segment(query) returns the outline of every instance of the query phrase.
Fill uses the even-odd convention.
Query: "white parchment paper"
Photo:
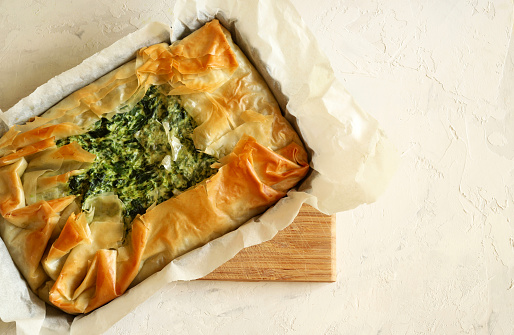
[[[55,333],[91,334],[103,332],[168,283],[180,280],[192,280],[203,277],[238,253],[241,249],[269,240],[293,221],[303,203],[307,203],[326,213],[332,214],[374,201],[386,186],[396,168],[397,154],[374,118],[361,110],[337,80],[327,59],[317,45],[315,38],[305,25],[292,5],[286,0],[250,0],[246,1],[226,0],[192,1],[180,0],[175,3],[171,30],[164,24],[152,23],[89,58],[76,67],[52,79],[0,116],[1,120],[8,126],[26,121],[34,115],[38,115],[69,94],[132,58],[139,48],[159,42],[181,38],[214,18],[219,19],[232,33],[235,40],[266,79],[287,117],[297,129],[307,146],[311,155],[312,173],[302,185],[258,218],[254,218],[239,228],[175,260],[162,270],[108,304],[85,316],[71,317],[45,305],[30,291],[16,270],[1,240],[0,255],[2,267],[0,274],[0,298],[4,303],[0,304],[0,318],[5,322],[16,321],[17,331],[22,334]]]

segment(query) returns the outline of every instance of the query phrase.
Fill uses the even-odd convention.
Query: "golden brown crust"
[[[261,145],[251,138],[245,138],[238,144],[237,149],[213,177],[191,189],[156,206],[143,215],[135,219],[126,243],[116,253],[108,252],[108,245],[99,245],[99,240],[92,235],[93,245],[84,247],[67,260],[64,268],[50,291],[50,302],[69,313],[81,313],[90,311],[121,294],[132,284],[137,283],[159,270],[175,258],[233,229],[250,218],[262,212],[285,195],[285,190],[273,189],[279,179],[286,184],[298,182],[304,176],[308,166],[306,161],[294,162],[277,154]],[[83,262],[85,252],[90,254],[93,259],[89,266]],[[91,228],[94,233],[108,234],[106,227],[99,229]],[[261,160],[265,156],[270,164],[264,169]]]
[[[19,148],[28,146],[37,142],[48,139],[53,137],[56,141],[57,140],[70,136],[79,134],[85,131],[79,126],[69,122],[60,124],[42,126],[26,132],[17,134],[12,140],[9,147],[15,150]]]
[[[0,226],[0,233],[13,259],[29,284],[32,290],[37,292],[38,288],[42,286],[48,277],[41,267],[40,262],[52,233],[59,219],[59,213],[74,200],[74,196],[67,197],[53,200],[48,202],[42,201],[33,205],[20,208],[12,211],[4,216],[4,220]]]
[[[21,158],[43,151],[51,147],[55,146],[54,136],[47,139],[31,144],[18,150],[13,153],[0,158],[0,167],[5,166],[11,164],[15,162]]]
[[[200,126],[194,130],[193,139],[196,146],[207,153],[220,158],[230,153],[241,138],[246,135],[252,136],[260,143],[274,150],[281,148],[293,142],[303,146],[296,133],[282,115],[278,104],[261,76],[251,64],[241,50],[233,43],[227,30],[223,29],[225,35],[239,65],[229,81],[217,89],[209,93],[191,94],[182,97],[184,106]]]
[[[84,172],[81,170],[72,170],[58,175],[38,178],[37,182],[37,186],[38,188],[43,190],[54,187],[59,184],[62,184],[67,183],[70,177],[78,175]]]
[[[24,172],[27,166],[27,161],[23,158],[10,165],[0,168],[0,213],[3,217],[10,212],[25,205],[25,195],[22,187],[21,176]]]
[[[140,82],[148,82],[152,84],[161,84],[168,83],[171,87],[168,94],[179,95],[200,92],[209,92],[219,87],[226,82],[237,68],[238,64],[235,56],[220,26],[218,21],[212,21],[186,38],[173,44],[169,47],[163,43],[144,48],[139,51],[140,60],[141,64],[137,71]],[[154,60],[149,63],[149,59]]]
[[[128,289],[162,268],[175,258],[232,230],[274,204],[305,176],[309,168],[306,152],[296,133],[281,114],[277,103],[261,77],[234,43],[226,30],[215,20],[186,38],[171,45],[159,44],[139,50],[137,58],[71,95],[32,122],[11,128],[0,140],[0,232],[15,262],[35,292],[58,308],[73,314],[90,312],[122,294]],[[66,196],[65,185],[70,177],[82,172],[96,158],[74,142],[61,147],[55,146],[55,140],[84,132],[94,122],[119,111],[122,105],[130,106],[141,98],[152,84],[166,85],[169,94],[180,94],[187,110],[199,125],[192,136],[197,148],[220,159],[216,165],[218,172],[210,178],[190,189],[147,210],[145,214],[135,218],[126,235],[122,218],[123,205],[115,194],[101,194],[87,201],[82,212],[73,196]]]
[[[63,259],[73,248],[82,243],[91,243],[91,233],[84,214],[83,212],[78,215],[72,213],[67,220],[64,227],[57,238],[53,243],[48,253],[42,262],[42,264],[47,274],[54,280],[56,280],[58,275],[62,268],[65,259]]]

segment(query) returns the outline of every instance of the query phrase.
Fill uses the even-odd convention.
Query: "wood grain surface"
[[[336,281],[335,256],[335,215],[331,216],[322,214],[311,206],[304,205],[293,223],[285,229],[277,234],[274,239],[258,245],[244,249],[229,261],[204,278],[210,280],[255,281],[297,281],[332,282]]]

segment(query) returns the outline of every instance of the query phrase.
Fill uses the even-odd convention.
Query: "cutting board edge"
[[[301,210],[297,218],[293,223],[277,233],[276,238],[281,239],[281,233],[289,229],[295,224],[305,224],[305,217],[310,216],[317,221],[321,216],[326,223],[330,225],[329,230],[330,234],[327,238],[327,242],[330,243],[330,249],[327,255],[330,255],[330,261],[329,266],[324,268],[329,270],[322,275],[314,275],[311,273],[304,276],[300,275],[296,272],[287,272],[291,270],[276,268],[269,268],[269,270],[275,270],[267,277],[255,276],[255,273],[251,275],[238,274],[230,271],[226,272],[225,264],[230,264],[233,259],[237,259],[238,255],[225,263],[206,276],[197,280],[222,281],[247,282],[316,282],[329,283],[337,281],[336,242],[336,215],[325,215],[311,207],[304,205]],[[257,247],[258,249],[260,245],[251,247],[240,250],[246,254],[251,249]],[[262,244],[272,243],[273,239]],[[291,236],[289,231],[285,236]]]

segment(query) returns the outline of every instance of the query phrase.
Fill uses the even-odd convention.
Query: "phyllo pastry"
[[[187,37],[170,45],[163,43],[140,49],[136,58],[69,96],[41,115],[23,125],[14,125],[0,140],[0,233],[15,263],[33,291],[46,301],[68,313],[87,313],[122,294],[129,288],[161,269],[173,259],[234,229],[273,205],[303,178],[309,170],[307,154],[297,134],[281,114],[277,103],[263,80],[218,21],[212,21]]]

